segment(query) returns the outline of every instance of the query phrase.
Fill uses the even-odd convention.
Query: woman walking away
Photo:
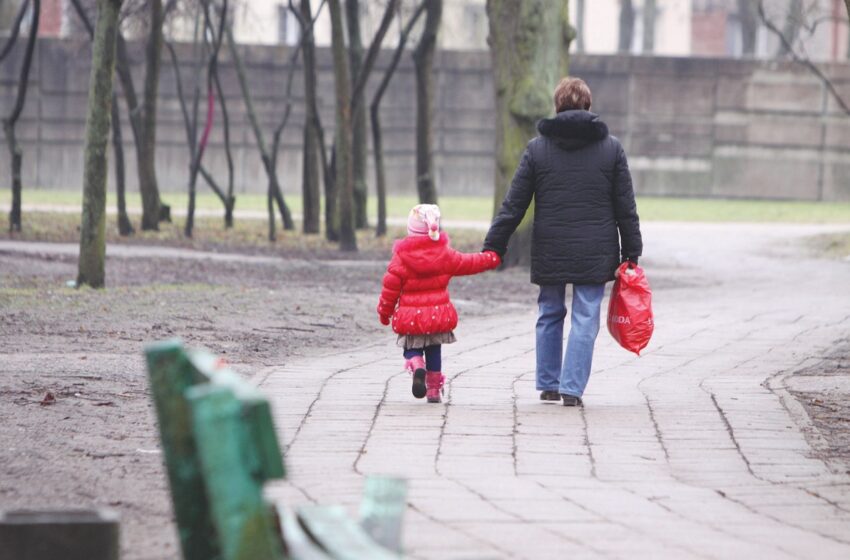
[[[408,236],[394,244],[392,257],[383,280],[383,287],[377,310],[381,323],[388,326],[392,320],[392,328],[398,335],[398,344],[404,348],[405,368],[413,375],[412,392],[417,399],[427,396],[427,402],[440,403],[445,378],[442,372],[441,345],[455,342],[454,330],[458,321],[458,315],[449,297],[447,288],[452,276],[477,274],[497,267],[501,261],[498,255],[492,251],[466,255],[451,248],[448,235],[440,230],[440,211],[437,205],[416,205],[408,216]]]
[[[565,406],[580,406],[590,374],[595,341],[599,330],[601,305],[605,283],[614,279],[615,271],[622,260],[636,263],[642,252],[642,241],[631,178],[624,149],[596,114],[591,112],[591,91],[585,82],[577,78],[563,78],[554,91],[555,118],[540,120],[537,127],[540,135],[528,143],[505,199],[487,234],[483,248],[504,256],[509,239],[522,220],[531,201],[535,201],[531,256],[531,281],[540,286],[538,319],[536,327],[536,382],[542,401],[562,401]],[[566,284],[572,284],[572,317],[566,353],[562,355]]]

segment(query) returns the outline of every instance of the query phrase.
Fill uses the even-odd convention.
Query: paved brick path
[[[262,387],[274,397],[278,426],[287,449],[291,480],[270,491],[293,505],[314,501],[343,503],[356,511],[365,473],[399,474],[411,480],[405,540],[411,558],[850,558],[850,475],[814,457],[818,440],[801,407],[784,389],[784,379],[850,330],[850,263],[813,260],[800,255],[796,238],[818,231],[818,227],[675,225],[645,226],[648,274],[655,279],[656,335],[646,354],[638,359],[615,346],[604,329],[600,336],[585,409],[571,409],[538,401],[534,385],[534,309],[484,321],[461,321],[458,343],[446,348],[447,402],[437,406],[414,400],[390,335],[378,343],[261,372]]]

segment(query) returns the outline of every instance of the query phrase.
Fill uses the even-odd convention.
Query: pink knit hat
[[[438,206],[431,204],[421,204],[412,208],[409,214],[407,227],[409,235],[418,235],[422,236],[427,235],[434,241],[439,240],[440,234],[440,210]]]

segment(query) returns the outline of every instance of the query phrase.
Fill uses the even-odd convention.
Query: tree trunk
[[[114,90],[115,86],[113,83],[112,101],[111,104],[111,119],[113,150],[115,161],[115,171],[117,202],[118,222],[119,235],[123,236],[128,236],[133,235],[135,231],[127,213],[126,206],[126,180],[125,163],[123,147],[123,137],[120,122],[120,111],[118,98]]]
[[[758,21],[754,2],[751,0],[738,0],[738,6],[739,18],[741,23],[742,43],[742,56],[750,58],[755,56]]]
[[[353,103],[357,106],[352,109],[353,120],[352,125],[353,150],[352,154],[355,225],[356,229],[363,229],[368,227],[367,209],[367,157],[368,153],[367,122],[365,96],[361,95]],[[352,90],[361,75],[363,62],[363,48],[359,15],[359,0],[345,0],[346,14],[346,21],[348,29],[350,67]]]
[[[426,0],[426,20],[420,41],[413,55],[415,65],[417,110],[416,133],[416,183],[420,203],[437,204],[437,196],[433,168],[433,131],[432,124],[434,97],[433,61],[436,49],[436,41],[442,14],[442,0]]]
[[[233,212],[235,204],[234,187],[234,164],[232,154],[230,136],[229,117],[223,88],[221,84],[220,75],[216,65],[214,77],[216,91],[220,104],[222,115],[225,151],[228,173],[228,179],[227,194],[224,201],[225,207],[225,228],[233,228]]]
[[[569,39],[568,0],[488,0],[487,7],[490,34],[489,41],[493,64],[496,95],[496,159],[494,208],[498,209],[506,193],[510,180],[528,141],[536,135],[536,121],[552,113],[552,92],[559,79],[567,74],[568,64]],[[505,266],[530,264],[531,228],[533,213],[532,207],[512,238],[503,262]]]
[[[113,84],[111,107],[111,119],[113,150],[115,161],[115,170],[119,235],[124,236],[130,236],[135,232],[126,210],[126,179],[125,162],[123,146],[123,138],[120,120],[120,108],[115,84]],[[79,0],[72,0],[73,5],[89,36],[90,41],[94,42],[94,29],[88,17]]]
[[[642,54],[650,54],[654,52],[655,38],[655,27],[657,11],[656,0],[644,0],[643,17],[643,27]]]
[[[392,58],[376,91],[370,106],[371,123],[376,181],[376,191],[378,202],[378,220],[376,228],[376,236],[381,237],[387,233],[386,190],[386,183],[382,143],[382,136],[380,120],[380,104],[391,79],[395,73],[411,31],[416,22],[424,12],[427,0],[424,0],[413,14],[400,34],[399,41]]]
[[[329,0],[329,8],[331,17],[333,61],[336,103],[336,137],[335,141],[336,153],[335,178],[339,186],[340,234],[340,249],[344,251],[357,251],[357,242],[355,232],[353,200],[354,195],[352,149],[352,123],[350,101],[350,77],[344,39],[344,29],[340,0]]]
[[[158,229],[158,224],[165,217],[163,212],[170,214],[168,207],[162,208],[156,175],[155,164],[157,102],[163,36],[163,11],[162,0],[151,0],[149,4],[150,30],[145,52],[145,77],[141,112],[140,143],[138,149],[138,165],[139,187],[143,205],[142,229]]]
[[[40,0],[34,0],[32,21],[20,74],[16,99],[11,114],[2,122],[10,151],[11,161],[12,189],[12,205],[9,218],[9,232],[20,232],[22,228],[22,216],[21,212],[22,200],[22,149],[17,140],[15,132],[15,127],[24,107],[28,86],[30,71],[38,32],[40,9]],[[20,20],[15,21],[20,25]]]
[[[576,47],[578,53],[584,53],[585,51],[584,35],[585,27],[585,0],[576,0],[576,26],[577,36],[576,38],[577,42]]]
[[[619,19],[619,32],[618,51],[622,53],[630,53],[633,40],[635,14],[632,0],[621,0],[621,5]]]
[[[308,234],[317,234],[320,230],[319,150],[325,150],[324,146],[319,145],[314,111],[317,104],[316,66],[315,59],[315,44],[312,26],[307,29],[302,29],[303,39],[303,61],[305,100],[305,121],[303,133],[303,165],[302,188],[303,212],[303,233]],[[305,22],[311,22],[313,17],[310,0],[300,0],[300,11],[302,18]]]
[[[83,200],[77,285],[87,284],[95,288],[103,287],[105,278],[105,217],[106,187],[108,168],[106,154],[109,135],[117,36],[118,30],[118,17],[121,5],[121,0],[98,0],[98,16],[92,48],[92,67],[90,77],[84,156]]]
[[[789,57],[791,53],[788,47],[792,48],[797,40],[804,16],[803,11],[804,8],[802,0],[791,0],[782,34],[786,41],[781,42],[777,52],[777,58]]]

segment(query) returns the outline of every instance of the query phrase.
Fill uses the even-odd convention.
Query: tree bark
[[[109,135],[117,36],[118,30],[118,17],[121,5],[121,0],[98,0],[98,16],[92,48],[92,67],[90,77],[89,96],[86,121],[86,135],[84,157],[83,200],[77,285],[89,285],[95,288],[103,288],[105,279],[105,217],[106,187],[108,168],[106,154]]]
[[[317,104],[317,89],[315,51],[315,44],[312,25],[305,29],[305,24],[302,28],[304,84],[305,96],[305,121],[303,133],[303,165],[302,188],[303,212],[303,233],[308,234],[318,234],[320,229],[319,150],[325,150],[324,145],[320,146],[316,124],[315,108]],[[303,21],[311,22],[313,17],[310,0],[301,0],[299,9]]]
[[[753,0],[738,0],[738,6],[739,18],[741,23],[742,43],[742,56],[750,58],[755,56],[756,43],[758,24],[757,14]]]
[[[333,61],[336,103],[336,137],[335,146],[336,150],[335,176],[339,185],[340,203],[340,250],[345,251],[357,251],[357,243],[355,231],[353,200],[354,196],[352,148],[352,123],[350,91],[351,82],[345,46],[343,21],[340,0],[329,0],[329,8],[331,17]]]
[[[635,14],[632,0],[621,0],[621,5],[619,19],[619,32],[618,51],[622,53],[630,53],[633,40]]]
[[[21,213],[22,197],[22,149],[17,140],[15,129],[18,120],[23,110],[26,98],[30,72],[39,24],[40,6],[40,0],[34,0],[32,21],[20,73],[16,99],[11,113],[3,122],[4,131],[6,136],[11,158],[12,192],[12,204],[9,219],[9,232],[20,232],[22,228],[22,217]],[[16,22],[20,25],[20,21]]]
[[[117,205],[118,227],[120,236],[128,236],[133,235],[135,231],[126,209],[126,180],[125,161],[123,147],[123,137],[120,122],[120,106],[113,84],[113,88],[111,110],[111,118],[113,150],[115,161],[115,170]]]
[[[352,151],[354,211],[355,227],[360,230],[368,227],[367,208],[367,150],[368,146],[365,96],[360,95],[353,103],[357,106],[352,109]],[[359,14],[359,0],[345,0],[346,20],[348,31],[349,48],[348,48],[352,91],[360,76],[362,71],[364,53]]]
[[[217,66],[216,65],[214,77],[216,91],[220,104],[222,115],[225,150],[228,174],[227,195],[224,201],[225,207],[225,228],[233,228],[233,213],[235,205],[234,186],[234,165],[231,146],[229,115],[227,108],[226,101]]]
[[[125,162],[123,146],[123,138],[120,120],[120,106],[113,82],[111,113],[112,140],[115,162],[115,171],[117,202],[118,222],[119,235],[124,236],[134,235],[135,231],[126,210],[126,179]],[[78,0],[71,1],[91,41],[94,42],[94,29],[87,14]]]
[[[157,101],[163,38],[163,11],[162,0],[149,0],[150,31],[145,51],[145,76],[141,112],[140,143],[138,149],[138,165],[139,187],[143,208],[142,229],[158,229],[158,224],[164,218],[156,174],[155,163]]]
[[[643,26],[642,49],[642,54],[650,54],[654,52],[655,42],[655,27],[657,11],[656,0],[644,0],[643,15]]]
[[[433,169],[433,129],[432,125],[434,98],[433,62],[436,49],[436,41],[442,14],[442,0],[426,0],[426,20],[420,41],[413,55],[416,77],[417,123],[416,121],[416,183],[420,203],[437,204],[437,195]]]
[[[401,59],[406,43],[415,23],[424,12],[427,3],[423,1],[413,14],[400,35],[398,44],[394,52],[393,57],[375,93],[370,106],[371,124],[376,181],[376,191],[378,203],[378,220],[376,228],[376,236],[381,237],[387,233],[386,190],[386,182],[383,156],[382,135],[380,120],[380,103]]]
[[[567,74],[570,31],[567,0],[487,0],[487,8],[490,35],[489,42],[493,64],[496,95],[496,157],[494,211],[498,209],[507,191],[508,185],[528,141],[536,135],[535,122],[553,112],[551,94],[559,79]],[[532,207],[512,238],[503,262],[505,266],[530,264],[531,229],[534,214]]]

